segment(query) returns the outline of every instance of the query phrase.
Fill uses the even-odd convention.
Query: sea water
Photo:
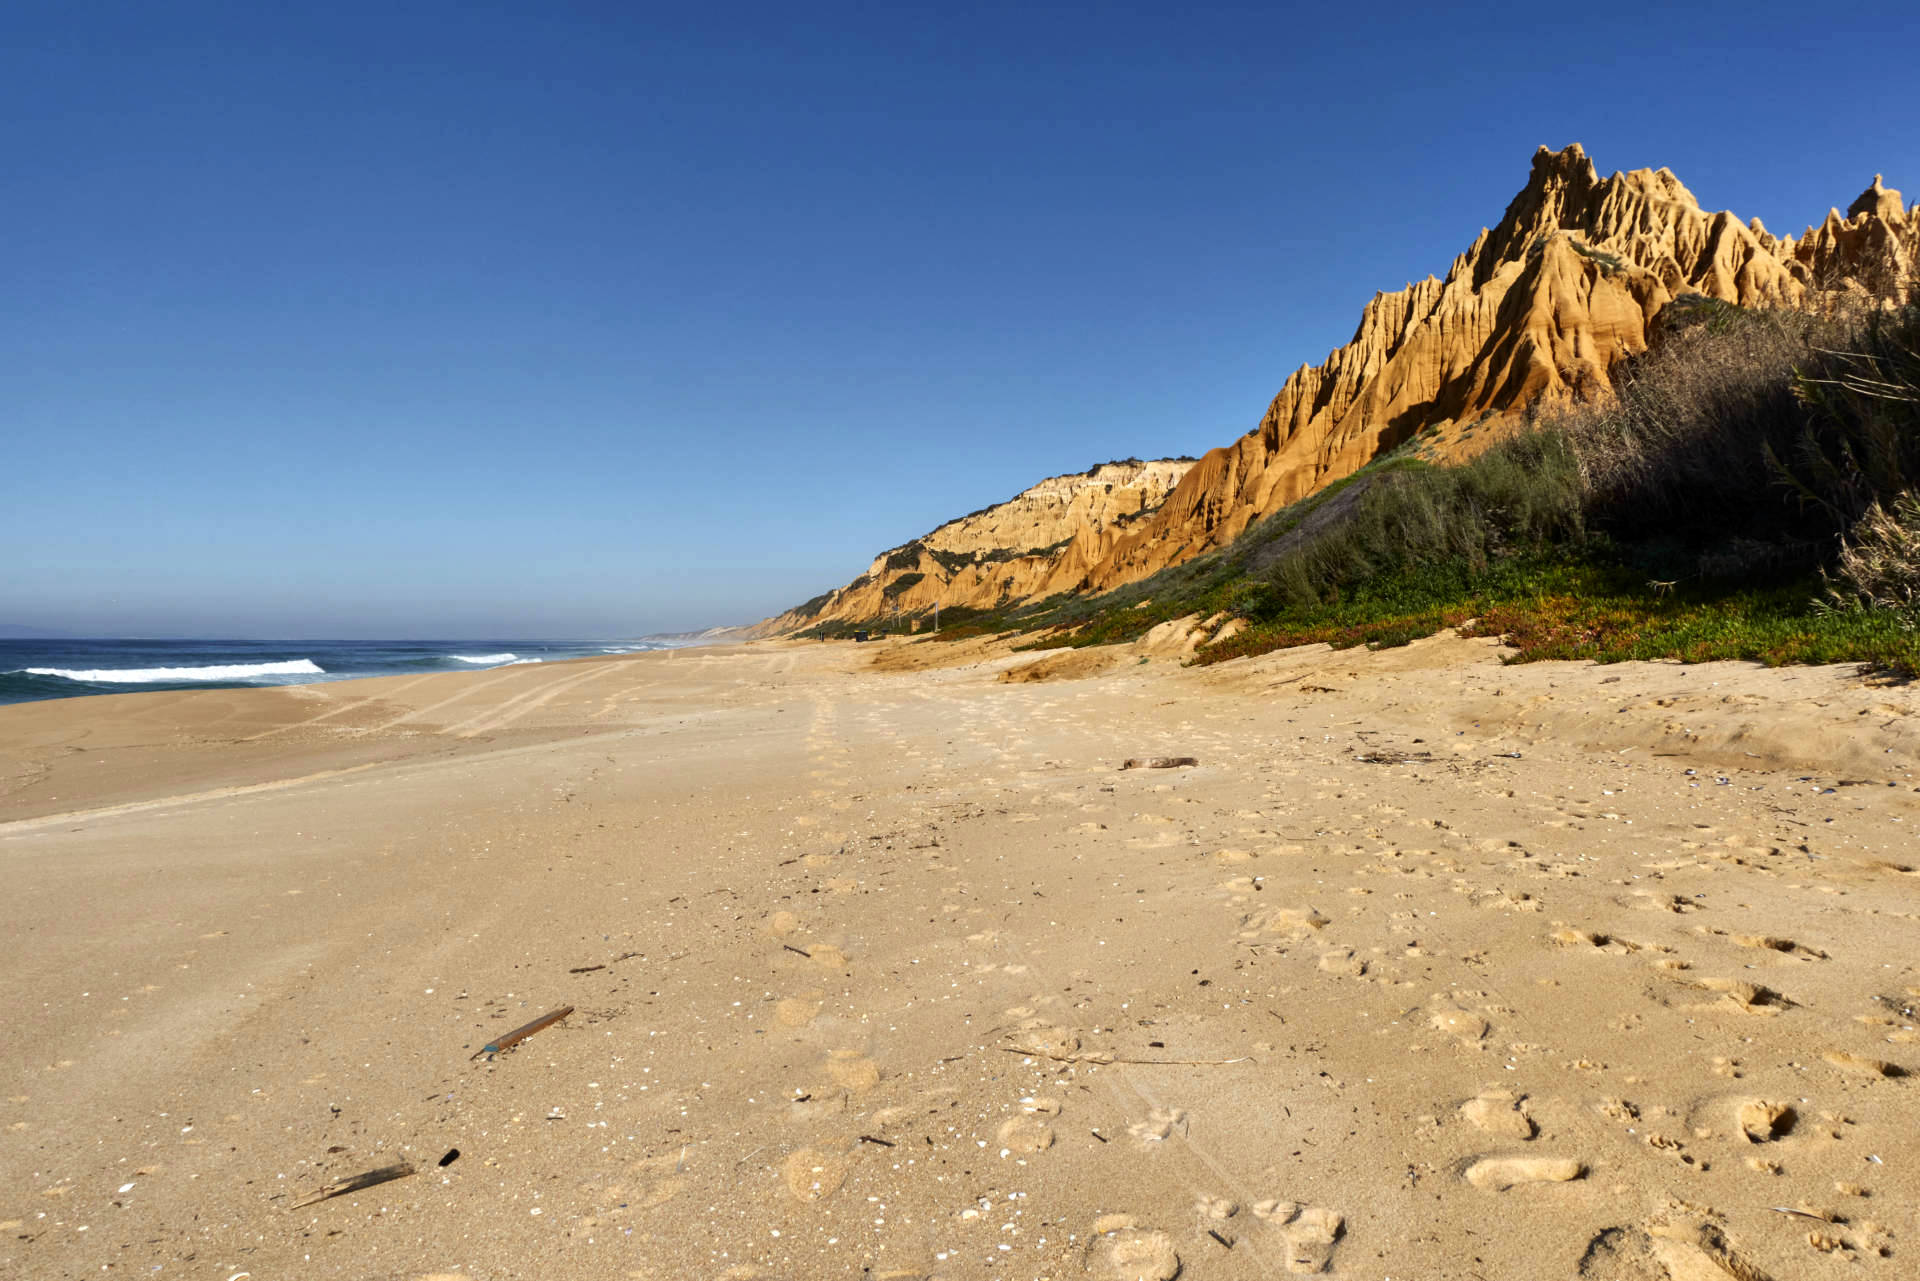
[[[594,655],[627,653],[672,647],[674,640],[647,638],[628,641],[430,640],[366,641],[46,639],[0,639],[0,704],[76,696],[156,690],[285,685],[405,673],[468,671]]]

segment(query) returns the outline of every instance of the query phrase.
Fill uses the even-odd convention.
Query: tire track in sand
[[[549,703],[559,695],[617,669],[615,664],[594,665],[585,672],[557,679],[513,698],[478,716],[450,727],[446,732],[452,736],[470,738],[504,729],[528,714]]]
[[[329,710],[308,718],[266,730],[241,740],[245,742],[253,742],[294,730],[314,725],[376,702],[388,701],[397,694],[435,676],[456,673],[435,672],[420,675],[382,694],[365,696],[344,702]]]
[[[449,697],[423,707],[412,709],[382,724],[363,728],[360,732],[366,734],[383,732],[453,704],[467,700],[498,685],[524,675],[530,680],[538,680],[543,673],[536,667],[529,665],[516,669],[512,666],[492,669],[475,675],[480,678],[472,684]],[[457,676],[466,674],[441,672],[431,674],[437,676]],[[491,679],[504,673],[503,679]]]

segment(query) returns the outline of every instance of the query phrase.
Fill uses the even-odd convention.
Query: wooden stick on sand
[[[470,1057],[470,1061],[485,1055],[493,1055],[501,1052],[556,1023],[572,1013],[575,1008],[569,1005],[553,1011],[517,1028],[487,1044]]]
[[[390,1166],[382,1167],[332,1181],[307,1199],[289,1208],[296,1209],[412,1175],[416,1171],[411,1164],[403,1161]]]

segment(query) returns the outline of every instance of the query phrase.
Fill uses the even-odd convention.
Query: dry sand
[[[1920,1273],[1920,1061],[1915,693],[1838,670],[1501,664],[1491,643],[1443,638],[1380,655],[1307,649],[1195,671],[1144,651],[999,681],[1036,660],[976,644],[928,665],[930,647],[820,646],[765,645],[272,690],[132,695],[0,708],[0,862],[7,886],[0,1274],[25,1277],[1103,1277],[1608,1278],[1620,1281],[1905,1277]],[[331,1181],[403,1160],[413,1176],[296,1209]],[[507,1030],[566,1004],[573,1015],[493,1059],[469,1057]],[[1124,758],[1190,754],[1196,767],[1118,770]]]

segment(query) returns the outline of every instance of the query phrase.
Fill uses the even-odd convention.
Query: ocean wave
[[[266,677],[325,674],[323,669],[307,658],[278,662],[182,667],[80,670],[48,668],[20,668],[20,674],[58,678],[71,681],[90,683],[125,684],[248,681]]]
[[[544,660],[536,657],[534,658],[516,659],[502,665],[514,665],[541,664]]]
[[[457,654],[447,656],[454,661],[477,665],[488,665],[505,664],[521,661],[516,654],[509,652],[478,656],[461,655]]]

